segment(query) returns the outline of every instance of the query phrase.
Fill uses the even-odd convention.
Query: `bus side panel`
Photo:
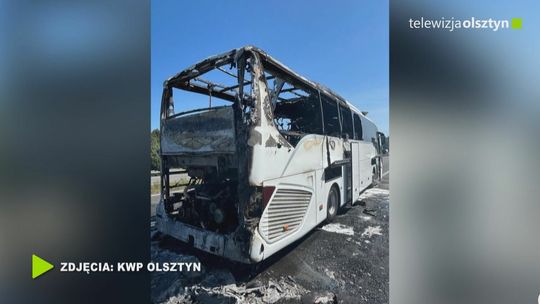
[[[263,137],[262,144],[253,145],[253,157],[250,175],[250,183],[253,185],[261,185],[265,181],[276,178],[309,172],[322,168],[323,156],[322,150],[324,145],[324,136],[312,134],[304,136],[295,147],[290,147],[269,145],[263,144],[268,141],[274,142],[270,134],[260,132]]]
[[[353,192],[352,201],[356,202],[359,198],[361,190],[360,181],[361,181],[360,170],[361,166],[360,147],[360,142],[351,142],[351,147],[352,169],[352,188]]]
[[[344,198],[343,191],[343,178],[336,178],[329,181],[325,181],[324,176],[324,170],[320,169],[311,172],[298,174],[266,181],[263,183],[264,187],[273,186],[275,190],[264,212],[258,229],[254,230],[254,235],[251,242],[250,257],[252,260],[257,262],[267,258],[305,235],[327,218],[327,205],[326,201],[331,188],[335,183],[339,187],[342,199]],[[268,236],[269,232],[276,232],[275,228],[268,228],[268,219],[265,218],[272,203],[280,189],[290,190],[303,190],[311,192],[311,197],[301,223],[292,233],[270,240]],[[285,224],[279,220],[281,225]]]
[[[319,223],[317,214],[320,203],[320,198],[315,188],[319,185],[318,177],[321,176],[322,170],[319,170],[310,172],[298,174],[266,181],[262,184],[266,187],[272,186],[275,187],[274,193],[264,211],[258,228],[255,233],[250,255],[253,260],[261,260],[266,258],[302,237]],[[308,193],[309,201],[305,209],[301,209],[298,205],[292,208],[298,212],[283,212],[279,210],[285,204],[298,204],[301,197],[305,197]],[[282,214],[282,218],[277,218],[275,214]]]
[[[317,225],[326,220],[327,214],[327,206],[326,202],[328,194],[330,188],[325,181],[324,176],[324,170],[320,169],[322,170],[317,170],[316,174],[317,178],[317,187],[318,199],[316,209],[317,216],[316,219],[316,223]]]
[[[372,184],[373,172],[372,158],[376,156],[376,152],[373,144],[369,142],[361,141],[360,144],[360,171],[359,169],[360,185],[361,191],[365,190],[368,187]]]
[[[367,142],[363,141],[355,141],[351,143],[352,157],[353,190],[353,202],[357,200],[360,196],[361,192],[371,185],[373,181],[373,166],[371,162],[372,157],[376,155],[376,153],[372,143]]]

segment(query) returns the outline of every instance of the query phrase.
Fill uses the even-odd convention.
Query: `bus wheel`
[[[336,185],[333,185],[330,190],[328,195],[327,206],[327,221],[330,222],[333,220],[337,213],[340,204],[339,191]]]

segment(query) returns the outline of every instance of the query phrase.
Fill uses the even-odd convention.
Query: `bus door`
[[[382,179],[382,173],[383,168],[382,157],[384,153],[385,140],[386,140],[384,133],[381,132],[377,132],[377,167],[376,165],[378,181]]]
[[[360,149],[360,142],[351,142],[351,160],[352,182],[352,203],[356,202],[359,198],[361,190],[361,165],[360,158],[361,160]]]
[[[384,133],[380,132],[377,132],[377,153],[380,155],[382,155],[384,150],[385,137]]]

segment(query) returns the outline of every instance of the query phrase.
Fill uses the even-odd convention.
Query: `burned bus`
[[[331,221],[343,205],[356,201],[363,190],[381,178],[382,159],[381,155],[385,137],[366,116],[343,98],[324,86],[303,77],[256,47],[247,46],[208,58],[182,71],[164,82],[160,116],[161,197],[156,211],[156,226],[160,232],[185,242],[198,249],[236,261],[247,263],[255,263],[267,258],[303,236],[323,221]],[[176,113],[173,102],[184,102],[172,97],[177,90],[206,95],[209,104],[201,104],[198,109]],[[188,176],[180,190],[172,190],[171,175],[180,173]],[[220,81],[210,80],[207,76],[218,72]]]

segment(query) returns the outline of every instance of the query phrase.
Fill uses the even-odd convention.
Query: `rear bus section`
[[[249,242],[249,233],[241,228],[240,224],[238,186],[239,178],[233,106],[224,106],[197,110],[172,116],[162,122],[161,129],[162,196],[158,212],[158,230],[191,244],[200,249],[236,260],[245,261],[247,246]],[[173,169],[177,169],[176,174],[182,174],[186,178],[180,179],[182,185],[172,185],[169,181]]]
[[[305,79],[257,48],[249,46],[208,58],[165,81],[161,110],[161,198],[157,213],[157,227],[159,231],[189,243],[196,248],[240,262],[251,263],[263,260],[300,238],[320,223],[333,217],[340,206],[357,198],[362,191],[374,182],[379,164],[377,129],[373,123],[342,98],[323,86]],[[197,93],[209,107],[178,113],[174,112],[173,91]],[[192,99],[188,97],[179,101],[189,103]]]
[[[253,78],[257,63],[250,48],[231,50],[224,54],[211,57],[187,69],[167,80],[164,85],[161,110],[161,199],[156,213],[158,230],[190,244],[199,249],[237,261],[248,263],[254,262],[250,257],[253,233],[257,228],[263,208],[263,190],[261,186],[250,184],[249,177],[252,155],[253,127],[257,124],[260,106],[257,91],[261,80]],[[182,95],[185,91],[205,96],[202,106],[208,101],[208,107],[177,113],[174,109],[173,93],[176,101],[188,103],[196,99],[195,94]]]

